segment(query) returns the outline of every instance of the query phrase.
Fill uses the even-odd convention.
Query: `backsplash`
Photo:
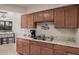
[[[39,35],[43,35],[44,34],[45,36],[50,37],[50,36],[53,36],[54,37],[54,39],[57,39],[60,40],[61,39],[61,40],[69,40],[72,41],[73,39],[79,39],[78,37],[77,30],[76,29],[58,29],[58,28],[55,28],[53,22],[44,22],[44,23],[37,23],[36,34],[38,37]],[[26,29],[21,29],[22,31],[21,33],[19,33],[19,35],[23,35],[23,36],[26,35],[26,36],[32,35],[30,34],[30,31],[32,28],[31,29],[28,29],[26,28]],[[76,34],[77,34],[77,35]],[[77,37],[76,36],[77,36]],[[79,41],[79,40],[78,40]]]
[[[42,35],[43,34],[47,36],[53,35],[54,36],[65,36],[70,37],[71,35],[71,37],[75,36],[76,32],[76,30],[72,29],[56,29],[54,26],[53,22],[44,22],[42,23],[37,23],[37,33],[35,34],[40,35]]]

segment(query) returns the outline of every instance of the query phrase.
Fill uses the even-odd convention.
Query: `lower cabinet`
[[[57,55],[66,55],[66,52],[68,47],[61,45],[59,45],[55,44],[54,47],[54,54]]]
[[[33,55],[40,55],[40,46],[34,45],[30,45],[30,54]]]
[[[19,39],[19,37],[16,41],[16,50],[18,54],[22,54],[23,53],[22,50],[22,39]]]
[[[53,48],[52,50],[53,46],[54,45],[42,42],[30,41],[31,42],[30,45],[30,54],[33,55],[52,55],[53,53]]]
[[[41,47],[41,55],[53,55],[53,49],[45,47]]]
[[[22,45],[22,53],[25,55],[29,55],[29,40],[23,40]]]
[[[79,55],[79,48],[69,47],[67,49],[67,55],[71,55],[69,54],[73,55],[71,54],[75,55]]]
[[[62,50],[54,50],[54,54],[57,55],[66,55],[66,52]]]
[[[78,54],[72,53],[67,53],[67,55],[76,55]]]
[[[30,40],[28,40],[17,38],[16,43],[16,50],[18,54],[25,55],[79,55],[79,48],[71,47],[61,45],[55,44],[51,44],[43,42],[39,42]]]

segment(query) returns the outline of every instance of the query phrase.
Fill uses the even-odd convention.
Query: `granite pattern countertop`
[[[48,43],[55,44],[63,45],[66,46],[79,48],[79,44],[75,43],[77,42],[66,41],[55,39],[52,41],[47,41],[35,39],[29,37],[19,36],[15,37],[18,38],[22,38],[23,39],[36,41]]]

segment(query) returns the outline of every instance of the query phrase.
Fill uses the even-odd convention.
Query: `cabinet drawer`
[[[67,47],[66,46],[58,45],[54,45],[54,49],[63,50],[67,50]]]
[[[31,41],[30,40],[30,44],[39,45],[43,47],[52,48],[53,48],[53,44],[43,42]]]
[[[23,39],[23,42],[29,43],[29,40],[25,39]]]
[[[42,47],[53,48],[53,44],[42,42],[41,41],[41,45]]]
[[[41,42],[35,41],[30,41],[30,44],[37,45],[41,45]]]
[[[23,39],[22,43],[24,44],[22,45],[26,45],[29,44],[29,40],[27,40]]]
[[[79,54],[79,48],[68,47],[68,52],[70,52],[74,54]]]

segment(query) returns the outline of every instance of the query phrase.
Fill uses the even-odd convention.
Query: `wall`
[[[47,36],[52,36],[50,35],[55,36],[64,36],[67,37],[65,36],[70,37],[75,37],[76,32],[75,31],[77,30],[71,29],[56,29],[54,26],[53,22],[44,22],[42,23],[37,23],[37,35],[43,35],[43,34]],[[42,29],[43,24],[44,25],[47,24],[49,28],[49,29],[46,30]]]
[[[76,41],[79,45],[79,27],[76,31]]]
[[[21,15],[22,14],[13,12],[7,11],[4,12],[8,12],[7,17],[9,17],[4,19],[0,18],[0,20],[1,20],[5,21],[4,20],[8,21],[12,21],[13,23],[13,28],[12,29],[14,33],[15,31],[16,35],[18,35],[24,33],[24,29],[21,29],[21,25],[20,27],[21,21]],[[4,11],[5,10],[0,10],[0,11]]]

